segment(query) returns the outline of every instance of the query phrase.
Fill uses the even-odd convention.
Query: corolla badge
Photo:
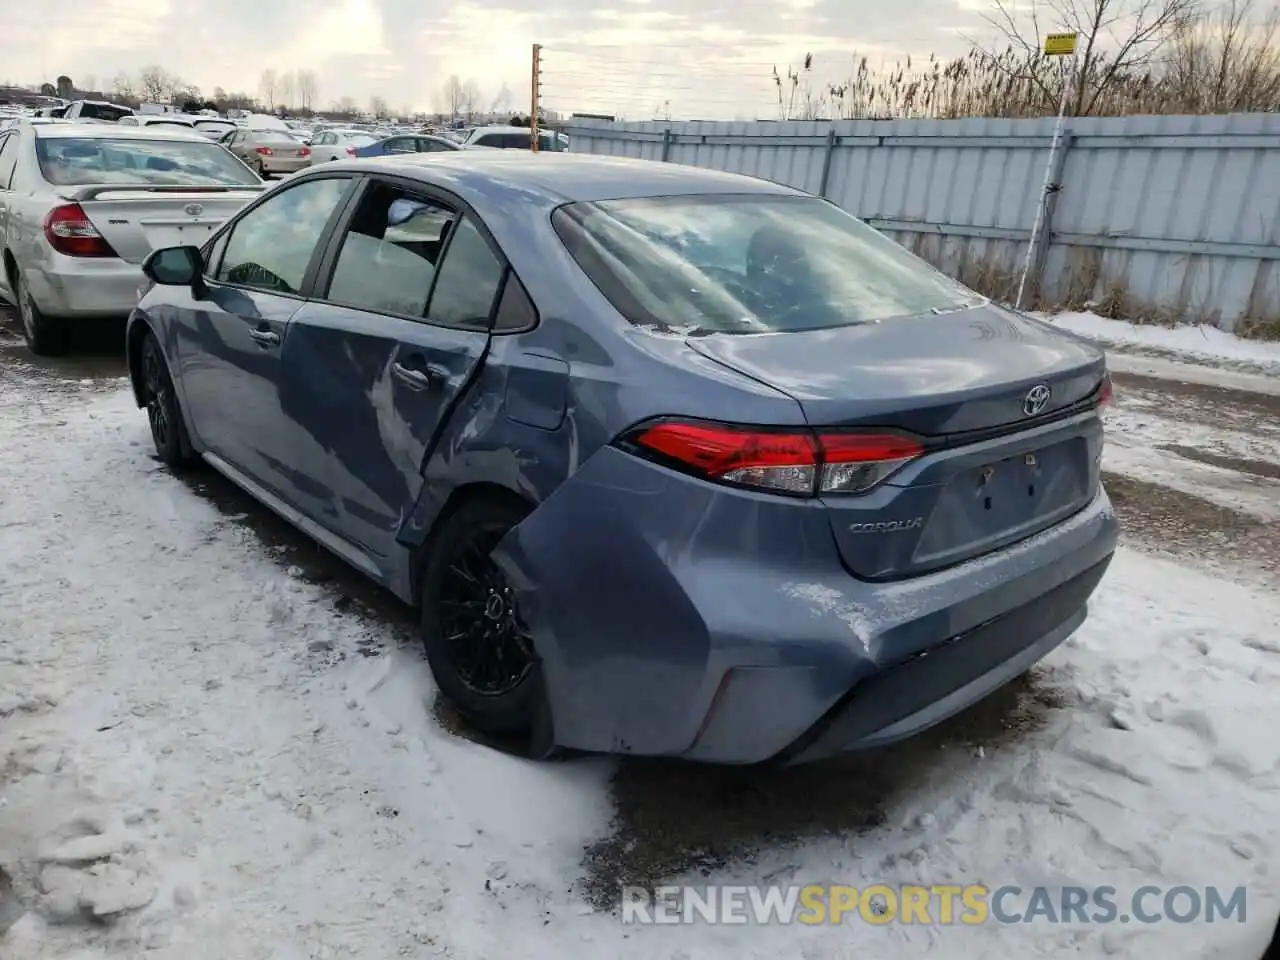
[[[188,215],[194,217],[201,215],[203,213],[204,209],[202,205],[198,203],[189,203],[184,208],[184,212]]]
[[[1030,417],[1040,414],[1045,408],[1050,400],[1051,394],[1050,388],[1044,384],[1040,384],[1033,387],[1026,395],[1023,402],[1023,414]]]

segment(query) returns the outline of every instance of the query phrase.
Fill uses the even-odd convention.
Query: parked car
[[[354,156],[364,158],[419,153],[434,153],[455,151],[462,149],[461,145],[446,138],[437,136],[416,134],[390,136],[355,148]]]
[[[202,243],[231,214],[262,190],[260,178],[225,150],[194,133],[166,127],[126,128],[116,124],[26,123],[0,134],[0,296],[17,306],[27,343],[36,354],[56,354],[66,350],[71,323],[127,315],[136,303],[143,276],[140,265],[152,249],[188,242]]]
[[[123,117],[133,115],[134,111],[129,107],[104,101],[92,100],[77,100],[69,103],[62,110],[61,116],[66,119],[82,122],[91,121],[114,123]]]
[[[363,131],[347,129],[332,129],[319,132],[315,137],[311,145],[310,166],[341,159],[347,159],[355,156],[357,148],[375,143],[376,139],[371,135]]]
[[[292,174],[310,165],[311,150],[286,131],[254,129],[237,129],[225,135],[219,142],[255,170],[264,180],[275,174]]]
[[[212,140],[220,140],[228,134],[239,128],[233,121],[210,118],[198,118],[193,121],[192,125],[197,132]]]
[[[466,146],[529,150],[531,146],[531,131],[525,127],[503,126],[486,126],[472,129],[463,141]],[[539,133],[539,150],[543,152],[566,152],[568,148],[568,139],[554,131],[542,130]]]
[[[1101,349],[974,294],[831,203],[782,185],[693,167],[617,158],[484,152],[327,163],[261,196],[207,242],[154,252],[145,268],[152,283],[129,320],[126,351],[137,404],[146,408],[158,457],[175,468],[199,457],[401,598],[418,606],[426,653],[442,693],[487,734],[525,734],[536,757],[560,747],[739,763],[810,760],[903,737],[936,723],[1025,671],[1077,628],[1116,547],[1116,519],[1100,481],[1101,409],[1112,389]]]

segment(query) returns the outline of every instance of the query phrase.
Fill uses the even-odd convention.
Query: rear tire
[[[36,305],[19,270],[17,275],[15,292],[24,335],[29,348],[36,356],[61,356],[68,352],[70,344],[70,330],[66,321],[45,316]]]
[[[163,352],[154,334],[149,332],[144,337],[140,353],[144,397],[152,436],[158,458],[172,469],[180,469],[190,464],[195,458]]]
[[[421,590],[421,635],[429,664],[440,691],[469,723],[485,734],[497,737],[525,736],[532,730],[542,687],[536,680],[536,652],[505,574],[489,556],[494,545],[524,518],[526,511],[517,504],[493,497],[467,501],[445,519],[431,542]]]

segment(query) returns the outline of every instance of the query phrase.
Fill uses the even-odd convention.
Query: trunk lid
[[[251,186],[229,188],[207,187],[97,186],[66,195],[66,199],[79,203],[88,219],[122,259],[132,263],[140,263],[155,249],[183,245],[202,246],[214,231],[260,193],[262,188]]]
[[[293,144],[273,141],[254,149],[255,155],[289,159],[295,159],[302,156],[301,151],[309,148],[304,144],[295,140]],[[266,154],[259,154],[258,151],[263,149],[271,151]]]
[[[1088,342],[998,307],[986,305],[952,313],[808,332],[690,338],[690,347],[721,364],[794,397],[812,428],[892,428],[922,438],[927,452],[863,495],[824,497],[842,558],[851,572],[864,579],[893,579],[935,570],[976,557],[1046,529],[1088,505],[1098,487],[1103,429],[1092,402],[1105,370],[1104,352]]]

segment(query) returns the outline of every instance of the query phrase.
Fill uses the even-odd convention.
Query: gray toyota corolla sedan
[[[982,299],[828,202],[777,184],[684,166],[615,158],[492,151],[339,161],[281,183],[236,215],[204,246],[156,250],[145,265],[152,285],[132,315],[127,334],[131,376],[161,459],[175,467],[200,458],[420,611],[425,650],[442,693],[482,731],[525,736],[535,757],[560,747],[736,763],[806,761],[907,736],[940,721],[1025,671],[1077,629],[1116,546],[1116,519],[1100,482],[1101,412],[1112,392],[1103,354],[1092,345]]]

